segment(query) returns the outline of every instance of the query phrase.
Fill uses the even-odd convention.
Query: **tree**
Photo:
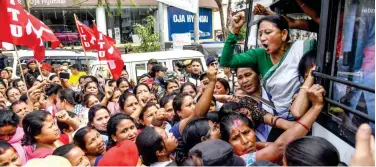
[[[224,16],[223,9],[222,0],[215,0],[215,1],[217,4],[219,10],[221,23],[223,38],[225,41],[227,38],[227,36],[228,32],[227,27],[224,20]]]
[[[226,25],[227,31],[228,34],[231,29],[232,15],[232,6],[231,8],[232,4],[232,0],[228,0],[227,13],[227,21]],[[227,38],[227,33],[226,36]]]
[[[223,38],[225,40],[226,40],[228,35],[229,31],[231,28],[232,14],[231,16],[232,11],[231,4],[232,4],[232,0],[228,0],[227,13],[226,21],[225,23],[225,19],[223,11],[223,0],[215,0],[215,1],[217,4],[219,11],[220,15],[221,23]]]
[[[148,16],[146,19],[146,23],[144,26],[140,24],[135,24],[134,27],[135,34],[136,34],[140,37],[142,41],[140,46],[134,50],[137,52],[149,52],[160,51],[159,34],[160,33],[155,33],[154,30],[155,18],[152,16]]]

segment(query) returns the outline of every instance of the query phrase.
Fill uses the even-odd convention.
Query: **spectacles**
[[[218,62],[212,62],[214,63],[210,63],[210,66],[218,66]]]

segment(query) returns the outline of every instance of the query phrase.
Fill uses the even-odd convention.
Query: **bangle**
[[[306,4],[304,3],[299,7],[301,8]]]
[[[274,117],[273,115],[271,118],[271,124],[273,128]]]
[[[282,117],[276,116],[278,117],[274,120],[273,125],[273,127],[276,128],[276,124],[277,120],[281,118]]]
[[[297,120],[296,122],[301,125],[308,131],[310,131],[310,127],[309,129],[307,126],[300,122],[300,120]]]
[[[300,89],[305,89],[306,90],[310,88],[307,86],[301,86]]]

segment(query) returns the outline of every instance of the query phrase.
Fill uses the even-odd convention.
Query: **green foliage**
[[[246,23],[241,29],[240,33],[239,34],[239,41],[241,41],[245,40],[246,34]]]
[[[132,43],[125,43],[124,46],[125,52],[126,54],[134,52],[132,51],[135,50],[136,47],[132,46]]]
[[[155,33],[154,30],[155,18],[152,16],[148,16],[146,19],[146,23],[145,25],[137,24],[134,25],[134,32],[140,37],[142,41],[140,45],[135,51],[138,52],[149,52],[160,51],[159,34],[160,33]]]

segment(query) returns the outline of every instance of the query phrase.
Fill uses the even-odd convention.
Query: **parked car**
[[[86,52],[86,57],[87,55],[88,62],[86,62],[86,58],[84,52],[77,50],[46,50],[45,55],[45,57],[43,61],[51,65],[56,64],[60,64],[65,61],[69,62],[72,66],[72,64],[77,64],[82,67],[88,64],[92,64],[98,60],[97,53],[95,52]],[[32,50],[19,50],[18,52],[18,56],[17,56],[15,51],[7,51],[2,53],[7,56],[8,56],[8,66],[11,66],[13,69],[12,77],[20,76],[20,72],[18,64],[18,59],[20,59],[21,63],[27,63],[27,61],[34,58],[34,54]]]
[[[154,52],[142,53],[122,54],[122,58],[125,64],[125,66],[129,75],[129,79],[137,81],[139,77],[147,72],[147,64],[148,60],[154,58],[165,67],[167,67],[169,71],[177,71],[177,63],[183,64],[183,61],[191,59],[197,59],[201,62],[203,71],[207,69],[204,56],[201,52],[189,50],[173,50],[171,51],[166,51]],[[109,71],[107,64],[107,62],[103,61],[98,61],[91,64],[91,70],[90,74],[96,76],[100,76],[106,78]]]

